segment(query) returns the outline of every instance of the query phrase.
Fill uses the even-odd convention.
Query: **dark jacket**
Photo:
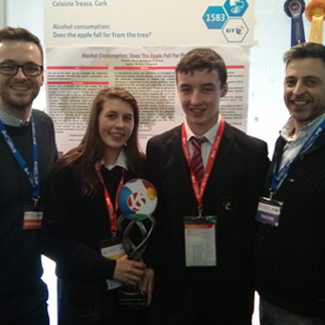
[[[41,235],[41,251],[56,262],[56,273],[60,281],[58,294],[59,324],[142,324],[142,319],[146,313],[127,312],[120,309],[118,303],[118,289],[107,290],[106,279],[113,279],[116,261],[102,256],[99,248],[107,245],[107,241],[112,237],[110,221],[107,209],[103,186],[91,196],[84,195],[82,191],[82,184],[79,172],[79,164],[76,162],[61,169],[52,175],[48,199],[46,204],[44,225]],[[123,167],[116,166],[110,171],[102,165],[101,170],[106,188],[114,205],[117,192],[123,173]],[[129,170],[124,170],[124,182],[137,177],[141,177],[141,172],[135,173]],[[121,214],[118,209],[117,219]],[[104,240],[106,244],[102,245]]]
[[[253,276],[252,261],[254,237],[254,219],[258,197],[262,192],[264,179],[268,168],[267,147],[265,142],[248,136],[225,122],[225,129],[203,197],[203,215],[217,215],[216,237],[217,253],[217,267],[185,267],[184,229],[183,216],[198,216],[197,204],[192,187],[189,167],[183,152],[181,138],[181,125],[149,140],[147,149],[148,167],[150,178],[158,192],[158,207],[154,215],[157,219],[157,246],[151,245],[150,249],[154,251],[152,255],[152,265],[158,273],[161,292],[160,300],[165,313],[187,314],[187,312],[204,311],[201,324],[219,323],[228,324],[245,318],[250,319],[253,308]],[[177,315],[181,320],[183,315]]]
[[[82,185],[80,177],[78,174],[78,164],[74,163],[72,165],[65,167],[52,175],[47,203],[45,207],[44,226],[41,233],[41,247],[42,253],[54,260],[57,264],[56,271],[57,276],[62,280],[79,281],[104,281],[107,279],[112,279],[115,268],[116,261],[103,257],[100,251],[100,242],[110,239],[112,235],[110,223],[103,189],[88,197],[82,193]],[[114,167],[111,172],[102,166],[101,169],[105,184],[110,195],[111,201],[115,204],[116,193],[122,176],[122,167]],[[124,176],[124,183],[133,178],[137,177],[136,173],[129,171],[125,171]],[[117,217],[121,213],[117,211]]]
[[[325,317],[325,182],[325,132],[323,131],[319,137],[309,149],[294,160],[283,183],[274,196],[275,199],[283,202],[279,226],[275,227],[260,224],[258,239],[256,249],[257,288],[261,296],[273,304],[298,314],[316,317]],[[280,137],[277,141],[274,155],[266,184],[266,188],[270,187],[274,163],[279,161],[283,152],[285,141]]]
[[[24,320],[42,304],[45,306],[48,296],[46,286],[41,280],[42,273],[41,258],[38,248],[39,229],[23,229],[24,211],[26,206],[32,205],[32,188],[24,172],[5,143],[4,139],[0,135],[0,266],[0,323],[7,324],[11,322]],[[40,205],[43,204],[47,186],[47,180],[57,156],[53,123],[47,114],[38,110],[32,111],[35,124],[38,154],[38,162],[40,181]],[[22,127],[14,127],[5,125],[7,131],[19,152],[26,162],[31,172],[33,168],[33,155],[31,123]]]

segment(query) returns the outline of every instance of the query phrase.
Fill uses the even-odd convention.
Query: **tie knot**
[[[191,139],[192,144],[194,148],[200,151],[201,149],[201,144],[207,141],[207,139],[205,137],[201,138],[199,138],[192,136]]]

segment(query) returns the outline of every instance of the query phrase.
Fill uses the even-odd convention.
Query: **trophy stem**
[[[123,246],[129,258],[130,259],[139,261],[146,247],[148,241],[150,237],[156,226],[156,220],[151,215],[146,219],[150,219],[151,225],[148,231],[146,229],[141,221],[137,221],[133,220],[130,223],[126,228],[123,235]],[[131,231],[136,224],[138,226],[140,230],[142,235],[142,239],[141,243],[137,246],[134,245],[129,239],[129,235]]]

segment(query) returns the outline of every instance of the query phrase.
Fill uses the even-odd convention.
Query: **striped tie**
[[[191,139],[193,150],[193,155],[191,161],[191,168],[195,175],[198,183],[200,185],[202,181],[204,173],[204,168],[201,153],[201,143],[206,142],[206,138],[200,139],[195,137],[191,137]]]

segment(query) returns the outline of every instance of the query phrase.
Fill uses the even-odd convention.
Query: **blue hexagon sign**
[[[248,4],[246,0],[226,0],[224,7],[226,10],[230,18],[231,17],[242,17],[247,9],[248,8]]]
[[[209,6],[204,14],[202,18],[204,21],[208,29],[221,29],[227,20],[228,17],[223,7],[221,6]]]
[[[227,22],[222,30],[222,32],[229,43],[238,43],[242,42],[248,33],[248,28],[244,20],[240,18],[229,18]]]

